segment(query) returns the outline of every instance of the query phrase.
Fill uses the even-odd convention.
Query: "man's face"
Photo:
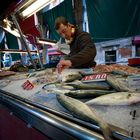
[[[72,39],[71,38],[71,34],[72,34],[71,30],[71,26],[69,24],[67,25],[60,24],[60,26],[58,30],[57,29],[58,34],[59,34],[64,38],[68,40]]]

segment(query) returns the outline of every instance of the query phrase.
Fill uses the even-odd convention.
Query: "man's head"
[[[67,21],[64,17],[58,17],[55,21],[55,28],[58,33],[59,34],[64,38],[68,40],[70,40],[72,36],[73,32],[72,29],[74,26]]]

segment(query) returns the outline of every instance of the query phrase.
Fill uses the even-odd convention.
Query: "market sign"
[[[98,74],[88,75],[83,78],[82,77],[82,82],[86,82],[99,81],[105,81],[107,77],[107,74],[105,73],[100,73],[102,74]]]

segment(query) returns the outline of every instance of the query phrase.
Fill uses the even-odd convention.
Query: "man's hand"
[[[72,62],[69,60],[60,60],[60,61],[57,66],[57,69],[58,73],[61,73],[63,70],[72,66]]]

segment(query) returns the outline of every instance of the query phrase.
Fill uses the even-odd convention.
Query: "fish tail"
[[[113,133],[111,129],[107,123],[105,122],[101,122],[99,125],[102,131],[103,135],[105,139],[106,140],[113,140]]]

